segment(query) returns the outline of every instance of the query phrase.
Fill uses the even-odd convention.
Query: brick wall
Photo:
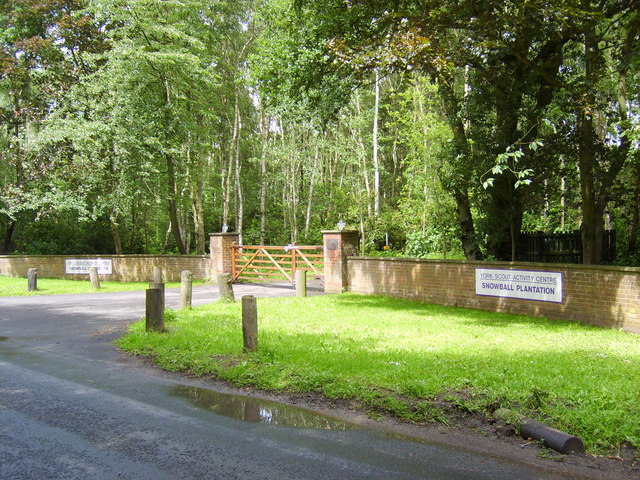
[[[192,271],[194,279],[209,279],[211,275],[211,260],[209,256],[147,255],[123,255],[117,256],[99,255],[57,256],[49,255],[45,256],[0,256],[0,276],[26,277],[27,268],[37,267],[39,278],[61,278],[76,279],[87,278],[87,275],[70,275],[65,273],[65,259],[111,259],[113,275],[100,275],[101,280],[108,281],[152,281],[154,267],[159,267],[163,269],[163,276],[165,281],[180,281],[180,271],[187,270]]]
[[[640,334],[640,269],[636,268],[526,263],[441,261],[382,258],[348,257],[348,291],[369,294],[382,294],[446,305],[476,308],[486,310],[577,321],[605,327],[616,328]],[[475,268],[488,268],[559,272],[563,273],[563,302],[559,303],[481,296],[475,294]]]

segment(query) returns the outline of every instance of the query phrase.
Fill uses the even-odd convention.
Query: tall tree
[[[29,144],[36,137],[41,123],[51,108],[80,75],[87,73],[88,69],[82,58],[83,53],[102,51],[105,47],[103,39],[91,17],[84,10],[84,2],[80,0],[52,1],[17,0],[0,2],[0,165],[3,171],[3,182],[0,186],[0,224],[7,225],[2,244],[3,250],[8,250],[12,244],[12,237],[20,212],[31,211],[45,212],[53,208],[75,208],[59,190],[38,188],[38,183],[46,182],[49,172],[55,167],[47,157],[35,156],[28,151]]]
[[[574,123],[580,134],[576,136],[583,202],[583,235],[586,263],[598,262],[597,248],[602,215],[612,181],[618,175],[620,162],[628,149],[625,141],[619,142],[622,148],[599,157],[610,169],[601,171],[600,195],[596,195],[593,185],[593,167],[596,160],[596,125],[590,107],[612,104],[608,99],[615,89],[598,79],[612,69],[612,60],[624,56],[635,59],[637,47],[637,1],[603,2],[598,10],[590,1],[582,0],[557,5],[542,1],[469,3],[462,5],[412,1],[394,2],[323,2],[300,0],[296,2],[300,16],[312,18],[319,27],[312,32],[326,49],[326,55],[337,60],[348,72],[363,72],[384,67],[393,70],[419,69],[430,75],[439,83],[455,139],[450,165],[464,178],[474,171],[476,178],[489,169],[503,153],[519,149],[533,159],[549,152],[535,154],[526,147],[539,136],[545,113],[554,100],[568,91],[572,106],[578,108]],[[522,195],[516,189],[521,171],[504,169],[489,191],[490,199],[485,205],[487,216],[488,252],[496,258],[513,259],[522,220]],[[467,255],[472,258],[478,250],[474,245],[467,187],[463,184],[453,190],[458,206],[462,240],[468,239]],[[465,70],[470,88],[463,88],[461,79]],[[613,74],[621,80],[626,74],[624,67]],[[574,47],[584,45],[584,56],[577,53]],[[576,112],[575,108],[564,106],[564,112]],[[306,63],[297,66],[305,72]],[[608,57],[603,52],[616,51]],[[579,82],[568,82],[566,76]]]

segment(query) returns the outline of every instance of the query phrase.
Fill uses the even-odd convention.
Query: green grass
[[[235,383],[274,391],[316,392],[333,399],[348,399],[373,415],[392,414],[413,422],[447,421],[447,415],[455,411],[489,415],[499,407],[510,408],[583,438],[590,452],[604,452],[627,443],[640,447],[640,337],[614,330],[607,330],[574,323],[426,304],[377,296],[342,295],[304,298],[259,299],[259,350],[252,354],[243,354],[240,304],[217,303],[188,311],[168,312],[167,333],[145,333],[142,321],[131,326],[130,333],[118,341],[119,347],[137,354],[152,356],[161,367],[175,371],[188,370],[194,374],[209,375]]]
[[[84,280],[68,280],[60,279],[38,278],[37,283],[38,290],[34,292],[27,292],[27,278],[6,277],[0,276],[0,296],[15,296],[38,295],[65,294],[127,291],[144,290],[148,288],[148,282],[113,282],[101,281],[99,290],[93,289],[88,279]],[[170,282],[166,284],[166,288],[177,287],[181,284],[178,282]],[[194,281],[194,285],[198,284]]]

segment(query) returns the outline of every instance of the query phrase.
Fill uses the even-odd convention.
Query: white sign
[[[502,297],[561,303],[563,298],[562,273],[558,272],[511,270],[503,269],[492,269],[476,268],[476,295]]]
[[[89,274],[89,268],[93,267],[97,267],[99,275],[112,275],[112,259],[65,259],[65,274]]]

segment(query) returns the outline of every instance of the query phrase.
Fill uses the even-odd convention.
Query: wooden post
[[[248,295],[242,297],[242,318],[243,340],[244,352],[253,352],[257,350],[258,342],[257,304],[255,296]]]
[[[100,289],[100,283],[98,275],[98,271],[97,267],[90,267],[89,270],[89,276],[92,288],[96,289]]]
[[[153,331],[160,332],[164,331],[164,288],[151,288],[146,290],[146,307],[145,326],[147,332]]]
[[[233,242],[230,248],[231,262],[231,274],[234,278],[236,277],[237,267],[237,256],[240,252],[237,247],[236,242]]]
[[[159,284],[163,282],[163,275],[162,268],[160,267],[154,267],[153,282],[157,284]]]
[[[37,289],[37,276],[38,272],[37,268],[29,268],[27,272],[28,286],[28,290],[29,292],[38,290]]]
[[[163,311],[164,310],[165,300],[165,285],[164,283],[160,283],[150,282],[149,285],[149,289],[159,289],[161,292],[161,299],[163,307]]]
[[[217,278],[218,288],[219,288],[220,300],[233,302],[235,299],[231,281],[231,277],[229,273],[218,274]]]
[[[296,244],[294,241],[291,245],[291,256],[292,274],[295,279],[295,275],[297,270],[297,251]]]
[[[186,270],[181,272],[181,308],[183,309],[188,308],[189,310],[192,306],[192,280],[193,276],[192,272]]]
[[[295,288],[297,297],[307,297],[307,289],[306,276],[307,270],[303,269],[298,269],[295,273]]]

